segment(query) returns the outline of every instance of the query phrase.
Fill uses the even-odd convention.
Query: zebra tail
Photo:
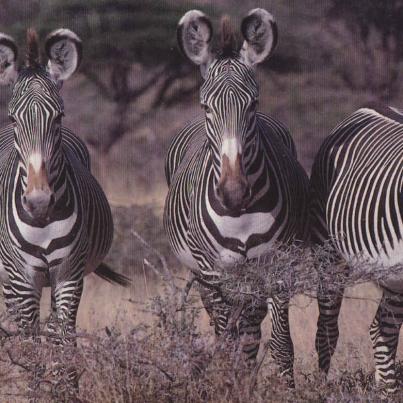
[[[131,281],[127,276],[120,274],[115,271],[106,264],[102,263],[95,269],[94,273],[101,278],[113,284],[117,284],[121,286],[126,287],[130,286],[132,282]]]

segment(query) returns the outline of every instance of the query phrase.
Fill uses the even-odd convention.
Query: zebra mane
[[[236,40],[234,32],[232,26],[230,18],[228,15],[224,15],[221,19],[221,57],[227,57],[232,56],[236,49]]]
[[[27,46],[26,63],[27,67],[36,67],[40,65],[39,43],[38,38],[37,32],[32,28],[27,29]]]

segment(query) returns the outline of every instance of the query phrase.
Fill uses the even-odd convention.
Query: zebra
[[[200,90],[200,102],[205,113],[190,123],[173,139],[166,157],[166,180],[169,188],[164,208],[164,224],[174,255],[196,275],[203,303],[211,319],[217,336],[224,334],[231,315],[236,309],[222,293],[222,269],[249,262],[255,262],[272,249],[277,242],[288,242],[306,237],[308,205],[308,178],[297,160],[295,147],[289,132],[280,122],[258,111],[258,88],[253,68],[273,53],[277,40],[277,26],[272,15],[263,9],[252,9],[242,21],[241,30],[245,40],[240,51],[236,50],[228,16],[223,18],[221,27],[222,39],[221,48],[216,52],[212,50],[211,41],[213,36],[212,25],[208,16],[198,10],[190,10],[180,19],[177,30],[178,43],[183,53],[200,68],[204,81]],[[289,296],[275,295],[271,305],[273,323],[272,338],[270,342],[273,357],[288,381],[293,386],[293,346],[290,334],[288,315]],[[244,307],[233,331],[239,336],[247,363],[255,362],[261,338],[261,324],[267,313],[267,301]]]
[[[27,54],[25,65],[18,69],[17,62],[18,49],[13,37],[0,33],[0,84],[13,86],[8,112],[11,123],[0,131],[0,278],[3,284],[3,292],[7,310],[17,322],[21,333],[38,339],[40,335],[39,315],[42,287],[51,287],[51,313],[47,331],[50,339],[59,344],[75,343],[76,316],[83,288],[83,276],[94,271],[106,280],[126,285],[127,279],[108,268],[102,261],[111,246],[113,231],[113,223],[109,204],[100,186],[90,172],[89,154],[85,144],[68,129],[62,126],[64,107],[59,91],[63,82],[75,72],[81,62],[82,46],[79,36],[67,29],[59,29],[49,34],[44,44],[48,62],[46,66],[40,62],[38,37],[34,30],[27,30]]]
[[[358,110],[338,125],[324,142],[318,152],[312,169],[311,178],[312,203],[310,210],[313,242],[320,245],[331,239],[336,253],[348,265],[365,264],[372,270],[379,266],[389,270],[393,267],[402,267],[403,257],[403,113],[394,108],[375,104],[371,104]],[[387,394],[397,391],[395,368],[395,359],[400,328],[403,321],[403,276],[389,273],[380,283],[384,292],[375,317],[370,327],[370,337],[373,343],[375,362],[375,380]],[[330,293],[325,289],[318,294],[319,314],[316,342],[320,369],[327,374],[338,339],[338,317],[342,301],[344,289],[342,285]]]

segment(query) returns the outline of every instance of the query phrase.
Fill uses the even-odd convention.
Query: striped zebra
[[[336,251],[352,266],[359,264],[367,264],[370,269],[378,266],[388,268],[403,266],[403,260],[403,113],[393,108],[376,105],[372,105],[358,110],[336,127],[321,147],[313,165],[311,183],[313,198],[311,211],[312,235],[315,242],[320,244],[327,240],[332,239]],[[403,275],[391,274],[380,283],[383,290],[383,295],[375,317],[370,328],[370,335],[374,348],[376,372],[375,377],[378,384],[391,393],[396,390],[395,359],[400,328],[403,321]],[[331,357],[335,350],[338,337],[338,317],[344,291],[342,287],[330,294],[324,290],[318,295],[319,313],[316,347],[319,355],[319,368],[328,373]]]
[[[108,280],[124,284],[126,279],[113,272],[101,262],[110,248],[113,232],[113,225],[110,208],[104,193],[90,172],[89,154],[83,142],[62,125],[64,107],[59,92],[62,82],[70,77],[78,67],[81,57],[81,41],[74,33],[66,29],[59,29],[48,36],[45,43],[45,50],[49,60],[47,66],[43,66],[39,59],[39,47],[35,31],[27,31],[27,58],[24,66],[17,72],[17,47],[12,38],[0,33],[0,85],[12,85],[12,93],[8,111],[11,124],[0,131],[0,273],[7,310],[16,319],[22,333],[37,337],[39,333],[39,312],[42,287],[51,287],[51,316],[48,327],[52,339],[58,343],[75,342],[74,334],[77,312],[83,288],[83,276],[93,271]]]
[[[166,176],[169,189],[164,210],[164,223],[173,251],[180,260],[195,273],[199,283],[201,298],[215,328],[216,336],[223,333],[235,308],[222,292],[222,269],[248,262],[255,262],[271,250],[275,242],[289,242],[297,238],[302,239],[306,228],[308,180],[297,160],[292,138],[283,125],[267,115],[257,112],[258,89],[253,68],[272,53],[277,41],[277,27],[272,15],[262,9],[253,9],[242,21],[241,29],[245,40],[240,51],[236,51],[228,18],[222,19],[221,46],[217,53],[212,51],[212,24],[206,15],[197,10],[188,11],[179,22],[177,32],[179,45],[184,54],[200,68],[204,81],[200,91],[200,101],[205,113],[189,124],[174,138],[166,157]],[[272,353],[281,371],[293,386],[293,349],[288,320],[288,296],[275,295],[271,307],[273,322],[271,345]],[[267,313],[267,301],[245,306],[233,330],[240,338],[247,362],[253,363],[258,351],[261,335],[261,324]]]

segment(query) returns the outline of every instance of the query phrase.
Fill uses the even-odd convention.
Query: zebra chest
[[[212,255],[215,264],[222,266],[231,266],[231,265],[244,262],[245,260],[254,259],[268,252],[272,245],[274,239],[266,240],[264,236],[270,229],[275,221],[275,217],[270,213],[246,213],[237,217],[218,215],[212,208],[209,212],[209,220],[204,221],[204,227],[199,229],[199,236],[202,234],[209,241],[202,244],[207,245],[211,245],[212,249],[204,251]],[[252,238],[261,238],[261,241],[250,242]]]
[[[214,210],[209,211],[212,223],[211,230],[218,233],[223,239],[235,239],[239,241],[239,243],[245,245],[250,237],[257,234],[265,234],[273,224],[275,220],[271,213],[257,213],[243,214],[238,217],[225,216],[221,216],[215,213]]]
[[[28,264],[33,266],[40,267],[51,265],[58,261],[67,257],[70,253],[72,249],[73,243],[70,236],[77,219],[77,213],[74,213],[66,219],[52,222],[43,227],[38,227],[32,226],[20,220],[16,219],[16,224],[18,228],[18,236],[16,233],[16,242],[20,245],[19,252],[26,262]]]

